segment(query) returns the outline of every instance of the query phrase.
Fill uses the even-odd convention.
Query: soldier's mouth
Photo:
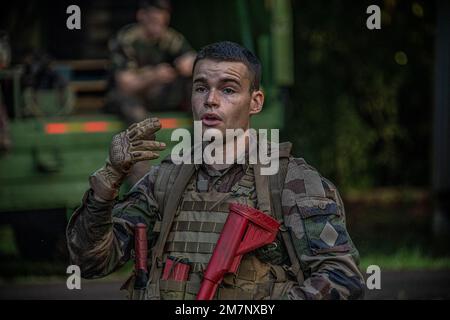
[[[222,121],[221,117],[214,113],[206,113],[201,118],[203,126],[212,127],[219,125]]]

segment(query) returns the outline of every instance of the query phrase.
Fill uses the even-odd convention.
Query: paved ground
[[[381,290],[367,290],[366,299],[450,299],[450,270],[446,271],[383,271],[381,278]],[[125,299],[125,293],[119,290],[122,281],[90,280],[83,280],[81,284],[81,290],[68,290],[64,281],[41,284],[10,284],[4,283],[0,285],[0,299],[95,299],[99,300],[108,299]]]

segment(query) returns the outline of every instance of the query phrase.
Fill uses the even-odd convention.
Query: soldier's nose
[[[215,89],[211,89],[213,90],[210,90],[206,98],[205,105],[205,107],[218,107],[219,105],[219,101],[216,90]]]

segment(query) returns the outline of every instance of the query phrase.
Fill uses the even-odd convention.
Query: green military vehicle
[[[75,207],[79,204],[84,192],[88,188],[87,179],[88,175],[99,167],[104,162],[112,135],[123,129],[125,125],[115,116],[103,114],[75,114],[63,112],[55,116],[50,116],[50,112],[43,112],[42,109],[49,106],[60,107],[55,101],[56,92],[40,90],[34,93],[41,112],[35,116],[25,116],[23,112],[29,102],[26,93],[22,93],[18,90],[16,99],[15,116],[9,124],[12,149],[0,156],[0,222],[13,225],[18,248],[24,256],[33,258],[46,257],[59,246],[63,247],[64,229],[68,218]],[[186,113],[164,113],[153,115],[161,118],[163,128],[158,135],[161,140],[169,141],[171,129],[182,127],[189,128],[191,120]],[[69,86],[70,93],[74,88]]]
[[[65,252],[65,226],[74,209],[80,204],[83,194],[88,189],[88,176],[102,165],[106,157],[112,136],[126,126],[117,116],[100,113],[106,87],[106,78],[89,79],[69,77],[70,82],[63,92],[56,90],[41,90],[28,92],[20,85],[21,71],[19,67],[11,70],[0,70],[0,78],[11,78],[14,85],[14,115],[9,124],[12,146],[10,150],[0,155],[0,223],[12,225],[14,232],[17,246],[22,256],[28,258],[46,259]],[[292,50],[292,25],[289,0],[277,0],[272,2],[270,10],[272,28],[259,36],[253,42],[248,10],[245,1],[236,1],[243,44],[257,52],[263,63],[263,87],[266,93],[266,100],[263,112],[255,118],[252,126],[256,128],[283,128],[284,105],[280,95],[293,83]],[[161,158],[168,154],[175,143],[170,141],[171,131],[176,128],[192,128],[191,114],[180,112],[162,113],[152,114],[161,119],[162,128],[157,134],[158,140],[166,142],[169,147],[162,154]],[[62,73],[79,74],[97,68],[106,70],[108,62],[99,60],[61,61],[53,66]]]

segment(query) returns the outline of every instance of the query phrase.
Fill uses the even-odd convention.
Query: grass
[[[450,269],[450,257],[433,257],[424,253],[422,249],[418,248],[412,248],[404,247],[391,254],[381,254],[381,253],[361,255],[361,261],[360,265],[363,270],[366,270],[369,265],[378,265],[381,269],[396,270],[435,270]]]
[[[372,254],[362,254],[360,266],[361,270],[367,270],[368,265],[378,265],[383,270],[450,270],[450,257],[433,257],[424,253],[422,249],[418,248],[410,248],[404,247],[391,254],[384,254],[380,253]],[[65,271],[67,266],[63,263],[45,262],[27,262],[15,259],[6,261],[2,261],[0,265],[0,284],[11,283],[27,283],[32,284],[47,283],[57,283],[63,281],[67,278]],[[108,276],[96,281],[125,281],[131,273],[133,268],[133,264],[131,260],[119,270]]]
[[[12,256],[18,255],[18,250],[14,240],[14,232],[11,226],[7,225],[0,225],[0,255],[9,255],[7,256],[14,255]]]
[[[66,281],[68,274],[66,274],[67,263],[40,261],[42,262],[32,261],[12,260],[0,262],[0,285],[9,283],[24,284],[41,284],[58,283]],[[125,281],[131,273],[134,266],[132,262],[130,261],[117,271],[101,279],[96,279],[96,281],[104,282],[115,281]]]

